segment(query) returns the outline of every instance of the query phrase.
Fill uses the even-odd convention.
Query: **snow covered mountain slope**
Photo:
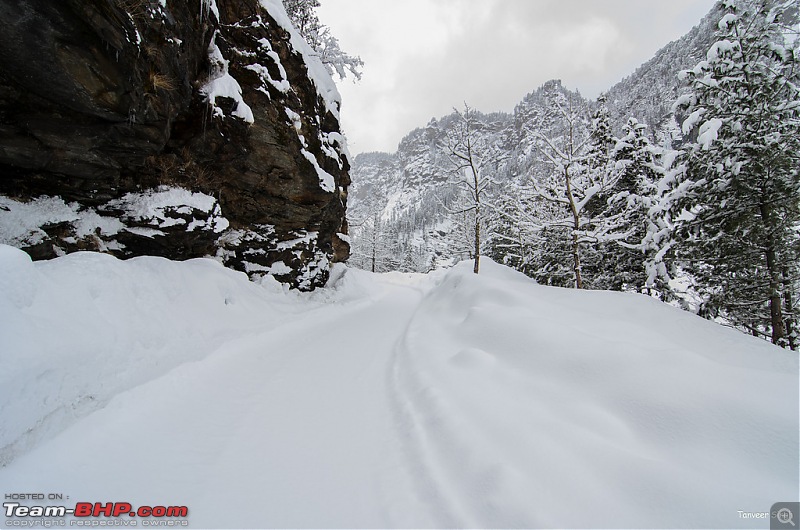
[[[520,274],[486,260],[478,277],[468,263],[429,275],[373,274],[337,265],[328,288],[309,294],[286,292],[273,282],[258,286],[206,259],[177,263],[151,257],[124,262],[90,252],[32,264],[19,250],[0,246],[0,402],[4,444],[28,432],[26,444],[14,446],[0,472],[0,492],[63,492],[73,502],[129,502],[134,505],[186,505],[191,527],[753,527],[753,520],[739,518],[739,510],[764,513],[776,501],[798,498],[798,357],[794,354],[635,294],[575,291],[539,286]],[[96,404],[32,434],[57,407],[68,409],[92,395]]]
[[[614,124],[618,128],[632,116],[648,126],[649,130],[656,132],[666,126],[673,113],[671,107],[680,94],[686,92],[685,84],[679,81],[678,74],[683,70],[692,68],[701,60],[705,59],[707,51],[715,41],[714,33],[720,19],[724,13],[720,4],[715,4],[702,20],[684,36],[669,43],[657,52],[654,57],[643,64],[633,73],[610,88],[607,92],[608,104]]]
[[[456,255],[463,258],[457,241],[461,236],[452,222],[455,216],[443,206],[451,197],[445,184],[448,178],[453,176],[453,165],[447,154],[446,139],[456,120],[453,113],[411,131],[401,140],[395,153],[360,153],[353,161],[351,171],[352,183],[349,189],[348,215],[352,229],[353,256],[349,263],[369,270],[374,252],[374,230],[370,217],[377,211],[383,222],[378,231],[391,247],[386,250],[377,271],[396,270],[425,272]],[[619,138],[624,137],[623,127],[632,117],[647,125],[647,135],[654,145],[678,145],[684,140],[678,123],[684,121],[679,110],[677,120],[671,108],[677,97],[688,89],[678,75],[682,70],[692,68],[702,59],[715,40],[714,31],[723,14],[719,6],[714,6],[698,24],[684,36],[666,45],[634,72],[611,87],[605,94],[612,133]],[[585,120],[602,107],[600,101],[591,101],[554,78],[523,97],[511,113],[477,114],[486,127],[476,136],[486,138],[494,136],[492,143],[509,155],[507,164],[491,176],[499,182],[495,190],[489,189],[490,202],[501,203],[500,195],[546,175],[549,165],[540,151],[540,134],[554,134],[553,128],[561,120],[553,112],[553,95],[561,93],[578,107],[586,108]],[[407,259],[415,254],[422,254],[422,259]],[[519,257],[509,256],[507,263],[513,263]],[[502,261],[503,256],[494,253],[495,260]],[[509,241],[499,241],[500,248]]]

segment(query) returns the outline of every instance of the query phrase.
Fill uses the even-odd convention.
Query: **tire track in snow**
[[[18,488],[67,489],[86,498],[112,495],[147,504],[145,499],[136,500],[137,495],[161,495],[167,499],[173,491],[181,491],[180,502],[192,508],[192,524],[204,527],[391,527],[421,527],[436,526],[408,482],[386,398],[385,375],[392,349],[422,297],[419,289],[392,285],[376,285],[379,293],[373,297],[329,301],[329,305],[308,308],[293,314],[270,329],[259,330],[228,341],[206,357],[180,365],[111,399],[110,407],[88,415],[59,436],[0,471],[0,482]],[[110,481],[103,462],[138,462],[120,478]],[[263,511],[221,512],[218,508],[226,502],[265,507]],[[140,424],[169,436],[131,437],[130,424]],[[42,481],[43,470],[52,468],[70,478],[70,488],[56,477]],[[151,478],[161,469],[170,469],[170,479],[154,486]]]
[[[425,504],[436,521],[436,525],[443,528],[457,528],[465,526],[461,518],[457,516],[453,500],[448,498],[449,489],[440,474],[430,449],[429,435],[424,426],[425,421],[412,395],[420,389],[420,381],[414,381],[413,373],[403,361],[408,357],[408,349],[406,345],[406,337],[411,325],[410,321],[408,326],[396,343],[389,361],[387,373],[387,388],[391,410],[401,446],[401,450],[407,466],[406,470],[414,486],[417,499]]]
[[[387,373],[387,388],[389,392],[396,426],[403,448],[403,452],[419,498],[423,500],[437,519],[437,527],[487,527],[487,522],[481,520],[486,510],[478,509],[485,494],[492,490],[502,471],[478,460],[469,443],[470,438],[460,438],[459,433],[463,434],[465,414],[447,393],[446,386],[415,359],[419,357],[438,357],[437,344],[430,344],[431,333],[424,327],[433,325],[445,334],[452,332],[445,321],[439,317],[435,307],[430,306],[439,294],[435,286],[420,302],[395,346]],[[488,526],[494,526],[499,519],[494,519]],[[420,343],[420,337],[424,337],[426,342]]]
[[[507,504],[501,507],[494,504],[493,499],[500,498],[509,485],[509,478],[514,472],[502,456],[493,452],[498,448],[495,442],[476,421],[476,411],[469,410],[469,400],[464,399],[464,389],[454,385],[470,385],[470,380],[458,376],[473,367],[488,376],[486,361],[492,355],[472,348],[462,349],[457,337],[464,321],[442,316],[455,314],[450,307],[445,312],[438,307],[443,293],[434,288],[421,302],[395,347],[387,376],[396,424],[420,498],[426,499],[441,527],[524,527],[537,526],[527,513]],[[466,392],[482,392],[493,387],[490,383],[486,386],[466,388]],[[457,281],[452,285],[444,285],[441,289],[458,288]],[[463,309],[469,313],[469,303]]]

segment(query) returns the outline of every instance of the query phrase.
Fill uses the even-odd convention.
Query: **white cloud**
[[[339,85],[343,96],[342,120],[354,153],[375,150],[393,151],[401,138],[413,128],[425,125],[430,118],[442,116],[466,101],[482,111],[509,111],[527,94],[549,79],[557,78],[592,98],[630,73],[663,46],[687,32],[714,5],[712,0],[560,0],[323,0],[319,18],[330,26],[346,51],[361,56],[365,63],[363,79],[358,85],[346,80]]]

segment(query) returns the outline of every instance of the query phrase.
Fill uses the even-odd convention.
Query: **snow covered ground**
[[[768,521],[741,518],[739,512],[766,512],[774,502],[798,499],[798,356],[639,295],[566,290],[539,286],[517,273],[486,260],[477,278],[467,263],[428,275],[374,274],[338,266],[329,287],[307,295],[286,291],[273,281],[258,285],[208,259],[177,263],[158,258],[123,260],[86,252],[34,264],[21,251],[0,245],[0,459],[0,493],[63,493],[66,503],[123,501],[136,505],[188,506],[190,527],[576,527],[769,528]]]

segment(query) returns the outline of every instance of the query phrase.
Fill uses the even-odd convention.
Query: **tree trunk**
[[[786,332],[790,349],[794,351],[798,350],[797,338],[795,335],[795,327],[791,280],[788,271],[788,267],[783,267],[782,271],[783,281],[783,291],[786,314],[785,322]]]
[[[480,244],[481,240],[480,227],[480,218],[478,213],[476,213],[480,211],[476,208],[475,229],[475,248],[474,267],[473,271],[475,274],[479,274],[480,258]]]
[[[471,151],[470,152],[470,166],[472,171],[473,177],[475,204],[475,248],[474,267],[473,271],[475,274],[479,274],[480,258],[480,254],[481,234],[480,230],[481,212],[481,198],[479,173],[473,162]]]
[[[578,237],[578,231],[580,228],[580,217],[576,206],[574,197],[572,193],[571,181],[569,173],[569,166],[567,166],[564,173],[567,197],[573,218],[572,243],[572,248],[573,264],[575,280],[575,286],[578,290],[583,288],[582,281],[579,244]]]
[[[772,229],[769,207],[765,202],[761,202],[760,209],[761,216],[767,230],[765,254],[767,270],[769,277],[769,295],[770,317],[772,332],[772,340],[773,344],[778,344],[784,336],[784,324],[782,315],[780,285],[780,271],[778,270],[777,257]]]
[[[577,231],[573,231],[572,242],[573,265],[574,269],[575,281],[575,286],[578,290],[583,288],[582,282],[581,269],[578,238]]]

